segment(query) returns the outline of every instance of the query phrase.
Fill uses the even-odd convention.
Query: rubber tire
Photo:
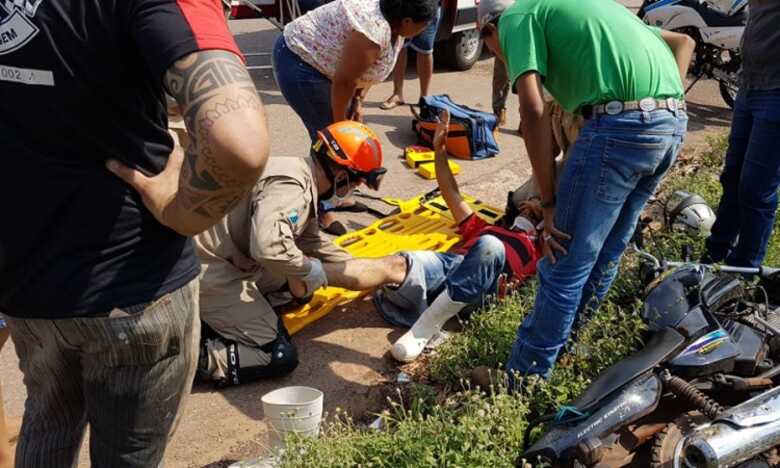
[[[719,88],[721,96],[724,101],[730,109],[734,110],[734,96],[730,95],[729,88],[723,83],[719,81]]]
[[[448,66],[456,70],[461,71],[470,70],[482,54],[483,42],[479,37],[479,33],[476,29],[472,29],[456,33],[447,41],[446,46],[445,58]],[[475,50],[468,50],[474,48],[468,43],[475,39],[479,42]]]
[[[675,448],[680,439],[692,431],[695,426],[710,421],[707,417],[696,411],[681,415],[672,422],[667,425],[665,429],[654,437],[651,449],[651,468],[674,468],[673,460]]]

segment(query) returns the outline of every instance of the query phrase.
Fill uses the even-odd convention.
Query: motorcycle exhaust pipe
[[[684,461],[686,466],[693,468],[731,467],[771,449],[780,443],[780,387],[776,387],[724,412],[708,426],[689,436],[684,449]]]

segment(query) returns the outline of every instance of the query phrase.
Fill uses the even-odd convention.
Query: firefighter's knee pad
[[[270,345],[271,362],[266,367],[271,376],[283,376],[288,374],[297,368],[299,361],[297,349],[290,339],[284,334],[280,334]]]
[[[226,378],[217,382],[217,386],[222,387],[233,386],[265,378],[280,377],[291,373],[297,366],[299,362],[297,349],[294,345],[284,334],[280,334],[277,339],[259,348],[270,355],[270,362],[262,366],[242,366],[237,343],[224,340],[227,350],[228,369]]]

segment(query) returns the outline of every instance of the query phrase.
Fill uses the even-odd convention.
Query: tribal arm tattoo
[[[262,105],[251,78],[239,57],[230,52],[213,50],[193,53],[173,65],[166,73],[165,85],[180,107],[190,139],[180,174],[178,192],[173,204],[174,217],[179,225],[187,225],[186,231],[196,233],[206,229],[223,217],[247,195],[261,173],[268,156],[268,141],[267,128]]]

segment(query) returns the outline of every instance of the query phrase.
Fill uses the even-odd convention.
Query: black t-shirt
[[[23,318],[62,318],[102,315],[117,307],[146,303],[182,286],[198,275],[198,263],[190,240],[159,224],[146,209],[135,191],[103,167],[107,158],[115,158],[148,173],[158,173],[164,166],[174,144],[168,132],[162,76],[174,61],[196,50],[221,49],[239,53],[227,27],[219,0],[0,0],[0,239],[0,313]]]
[[[743,66],[741,74],[741,87],[746,89],[763,90],[775,90],[780,89],[780,0],[750,0],[749,5],[749,17],[742,40],[742,48]]]

